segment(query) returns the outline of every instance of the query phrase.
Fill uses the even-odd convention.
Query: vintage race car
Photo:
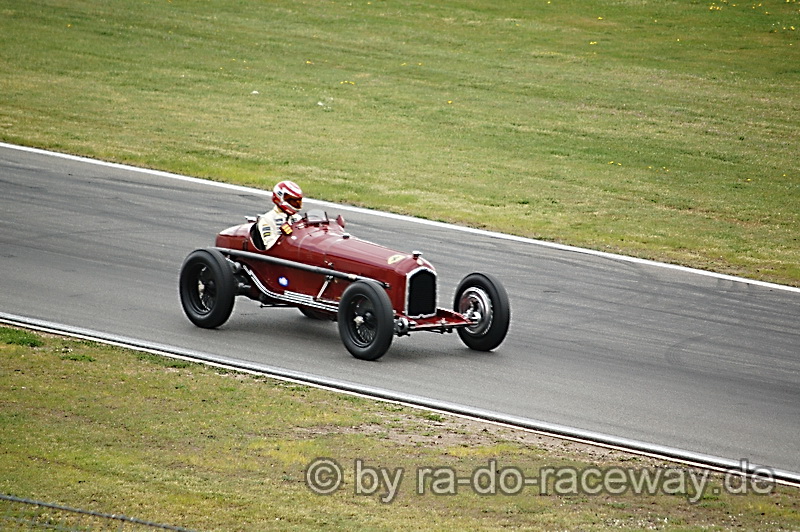
[[[218,328],[230,318],[236,296],[244,296],[270,307],[296,307],[309,318],[336,320],[344,346],[357,359],[376,360],[387,352],[395,335],[404,336],[416,331],[449,332],[456,330],[462,341],[472,350],[491,351],[503,342],[510,324],[510,308],[507,293],[499,281],[488,273],[474,273],[466,276],[456,288],[453,311],[437,307],[437,275],[434,267],[417,252],[405,253],[352,237],[346,231],[342,216],[332,221],[323,211],[310,211],[294,224],[284,227],[283,234],[269,250],[265,249],[254,218],[249,217],[247,223],[228,228],[216,235],[216,246],[192,251],[182,264],[179,280],[179,291],[183,309],[190,321],[202,328]]]

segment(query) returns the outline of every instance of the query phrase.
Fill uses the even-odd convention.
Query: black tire
[[[462,315],[471,316],[479,316],[478,321],[475,325],[458,329],[459,336],[466,346],[473,350],[484,351],[491,351],[500,345],[504,340],[508,331],[510,322],[510,305],[507,293],[501,283],[493,275],[481,273],[474,273],[465,277],[457,287],[454,300],[454,310]]]
[[[357,281],[350,285],[344,292],[340,301],[338,313],[338,327],[341,339],[348,351],[356,358],[363,360],[375,360],[384,355],[391,345],[394,333],[394,312],[390,301],[384,289],[375,282],[367,281]]]
[[[184,312],[191,322],[201,328],[217,328],[226,322],[232,313],[236,292],[236,284],[232,270],[227,260],[219,251],[211,249],[198,249],[187,256],[181,268],[179,283],[180,297]]]

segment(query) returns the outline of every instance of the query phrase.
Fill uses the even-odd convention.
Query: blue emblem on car
[[[283,276],[278,278],[278,282],[282,287],[286,287],[289,285],[289,281],[285,276],[284,278]]]

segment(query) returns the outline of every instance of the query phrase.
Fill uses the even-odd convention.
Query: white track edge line
[[[636,264],[652,266],[729,281],[800,294],[800,287],[789,286],[677,265],[562,244],[453,224],[363,208],[307,198],[308,203],[363,214],[392,219],[499,239],[540,246],[558,250],[578,253]],[[0,148],[5,148],[129,171],[138,172],[161,177],[259,195],[270,196],[270,191],[193,177],[162,171],[93,159],[86,157],[0,142]]]

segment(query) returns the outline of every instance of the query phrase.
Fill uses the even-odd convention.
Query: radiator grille
[[[408,277],[408,283],[406,304],[407,308],[407,316],[411,318],[419,318],[432,316],[436,314],[436,300],[437,290],[435,273],[428,269],[420,269],[411,273]]]

